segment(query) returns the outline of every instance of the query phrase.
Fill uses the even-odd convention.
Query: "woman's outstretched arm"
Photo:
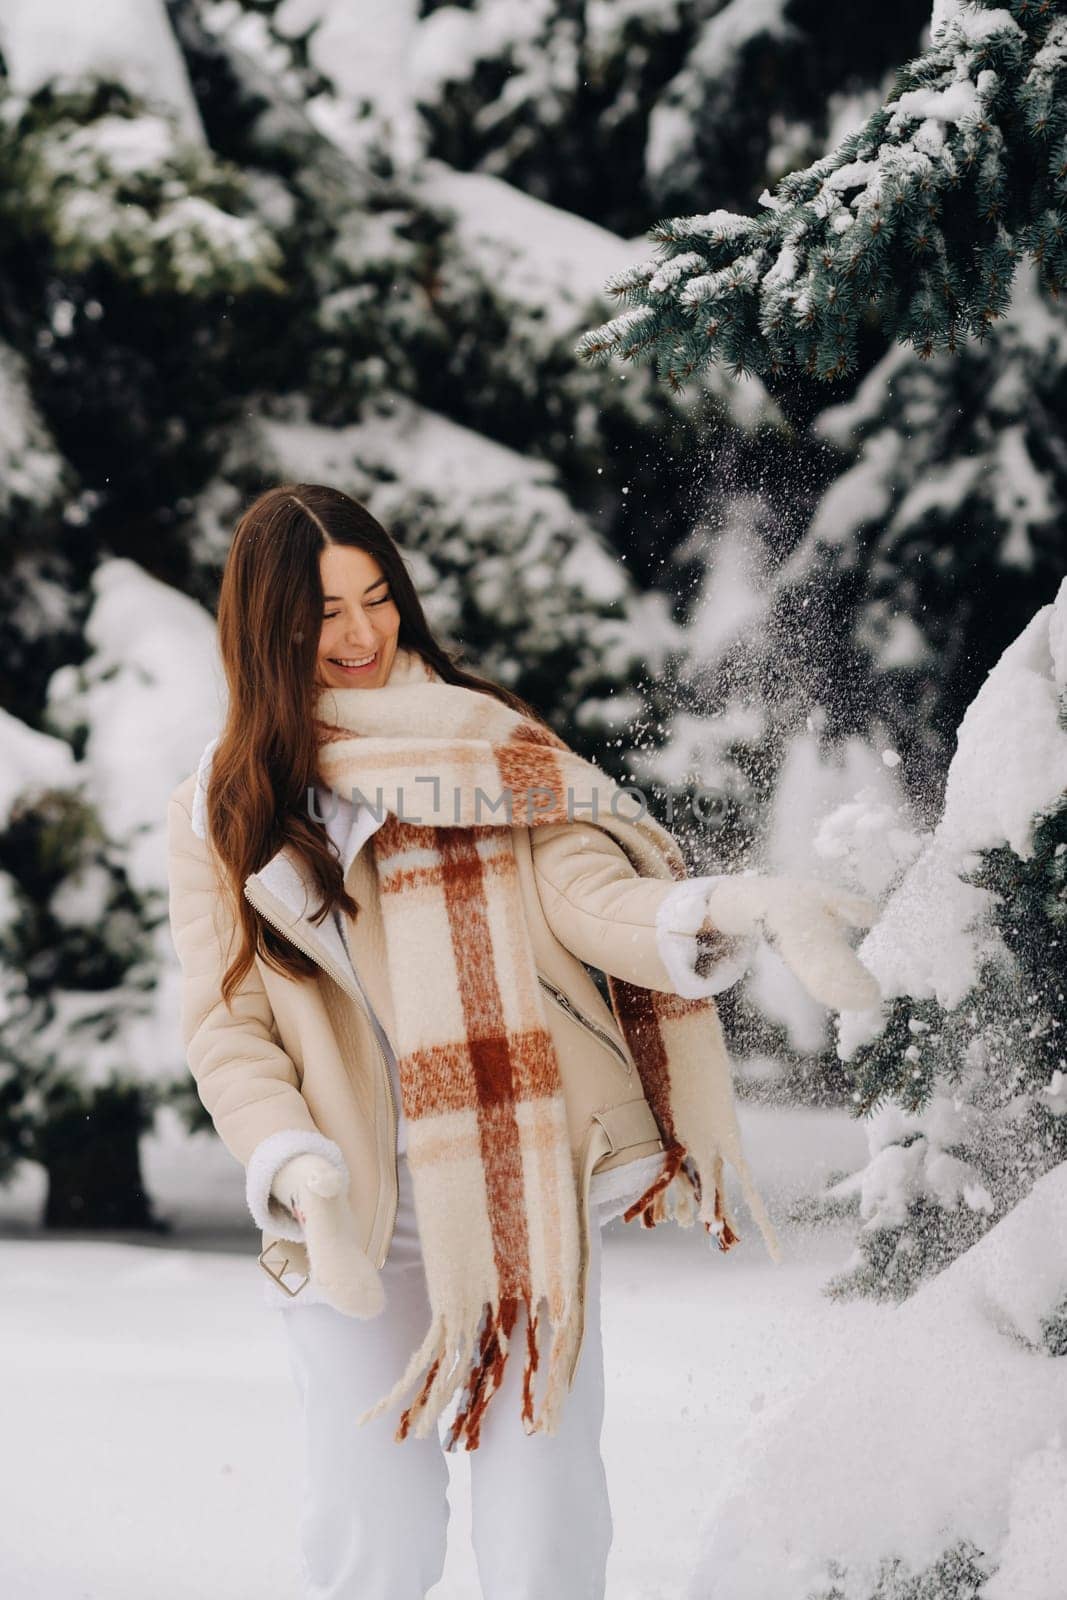
[[[580,822],[539,825],[531,829],[533,859],[538,890],[545,916],[556,938],[583,961],[607,973],[645,987],[696,998],[718,994],[738,980],[752,962],[755,939],[727,937],[712,926],[705,907],[709,889],[722,880],[717,875],[676,880],[640,876],[619,843],[603,828]]]

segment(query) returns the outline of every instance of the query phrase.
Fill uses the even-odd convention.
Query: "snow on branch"
[[[714,362],[735,375],[796,369],[829,381],[855,369],[858,329],[873,305],[893,337],[928,356],[969,336],[981,338],[1006,309],[1016,265],[1032,256],[1048,293],[1058,295],[1067,274],[1067,0],[994,6],[986,0],[937,7],[931,46],[900,71],[891,97],[829,155],[782,180],[754,217],[722,211],[661,221],[649,232],[661,254],[612,278],[605,288],[627,310],[582,336],[576,353],[590,363],[649,356],[675,389]]]
[[[282,251],[270,228],[255,212],[253,197],[241,171],[187,136],[171,111],[149,109],[118,84],[72,80],[60,88],[50,86],[29,97],[6,93],[0,96],[0,214],[10,232],[49,241],[57,270],[79,274],[101,263],[149,293],[204,294],[284,291]]]

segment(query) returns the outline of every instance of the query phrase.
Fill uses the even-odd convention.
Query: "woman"
[[[773,1256],[778,1246],[741,1154],[726,1054],[712,997],[743,973],[754,935],[763,931],[817,997],[838,1007],[874,1005],[878,990],[847,944],[839,918],[865,926],[870,904],[808,880],[686,875],[672,835],[619,803],[623,791],[566,746],[519,696],[459,666],[433,636],[397,546],[363,506],[326,486],[290,484],[263,493],[239,520],[222,583],[217,626],[230,697],[224,728],[169,805],[171,924],[183,971],[183,1027],[190,1068],[219,1136],[245,1168],[248,1205],[263,1234],[264,1291],[285,1307],[288,1348],[303,1409],[305,1483],[301,1538],[306,1595],[328,1600],[417,1600],[439,1579],[445,1557],[447,1468],[435,1424],[458,1393],[445,1450],[462,1440],[472,1455],[473,1540],[485,1600],[602,1597],[612,1524],[599,1445],[604,1399],[599,1317],[600,1225],[608,1216],[703,1223],[724,1251],[739,1239],[724,1198],[723,1159],[730,1159]],[[381,1413],[414,1384],[420,1387],[395,1428]],[[589,968],[605,974],[606,1001]]]

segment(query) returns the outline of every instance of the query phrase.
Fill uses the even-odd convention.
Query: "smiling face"
[[[316,682],[329,688],[380,687],[386,683],[397,650],[400,616],[398,608],[391,595],[389,584],[377,559],[362,548],[332,544],[320,551],[319,563],[324,599],[323,616],[316,666]]]

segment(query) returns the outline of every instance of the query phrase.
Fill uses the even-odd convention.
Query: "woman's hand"
[[[879,912],[874,902],[814,879],[779,876],[731,875],[723,878],[708,891],[706,931],[738,936],[760,933],[815,999],[835,1010],[872,1010],[883,999],[879,985],[848,944],[842,926],[870,927]]]
[[[378,1315],[385,1306],[384,1290],[380,1274],[362,1248],[351,1209],[346,1200],[346,1176],[329,1161],[316,1154],[300,1154],[283,1163],[272,1180],[271,1191],[303,1227],[309,1277],[328,1302],[342,1313],[366,1319]]]

